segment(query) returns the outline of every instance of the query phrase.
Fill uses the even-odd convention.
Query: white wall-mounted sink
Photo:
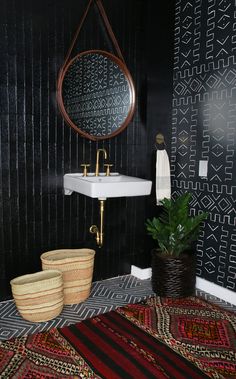
[[[74,191],[81,194],[94,198],[102,199],[120,197],[140,196],[149,195],[151,192],[152,182],[148,180],[130,176],[122,175],[117,174],[119,173],[113,173],[109,176],[105,176],[104,172],[97,176],[91,174],[84,176],[80,173],[72,173],[64,175],[64,194],[69,195]]]

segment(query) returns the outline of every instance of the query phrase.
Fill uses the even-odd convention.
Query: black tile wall
[[[41,268],[40,253],[53,249],[82,247],[87,246],[96,249],[94,280],[112,277],[129,272],[131,264],[149,264],[149,242],[147,238],[144,223],[153,206],[151,198],[147,197],[111,199],[105,203],[105,240],[103,248],[97,249],[93,236],[89,232],[90,225],[98,222],[98,201],[76,194],[65,196],[62,189],[62,181],[64,173],[80,171],[80,164],[86,161],[94,163],[97,147],[104,147],[109,151],[110,161],[114,163],[114,171],[146,178],[151,178],[152,133],[148,130],[146,115],[153,112],[155,108],[155,103],[147,104],[147,67],[150,61],[147,52],[153,39],[147,37],[150,32],[148,17],[160,21],[169,7],[155,15],[149,10],[157,2],[150,0],[104,0],[103,3],[128,67],[134,79],[137,95],[136,111],[132,121],[125,131],[113,139],[97,143],[83,139],[64,123],[56,105],[56,84],[57,76],[83,12],[87,4],[86,0],[43,0],[36,2],[29,0],[1,0],[0,20],[0,159],[0,301],[11,296],[9,281],[16,276],[36,271]],[[112,47],[104,32],[95,9],[90,12],[75,48],[74,52],[92,48],[100,48],[111,51]],[[172,69],[170,66],[167,86],[170,94]],[[168,30],[168,22],[164,27]],[[169,35],[173,34],[170,27]]]

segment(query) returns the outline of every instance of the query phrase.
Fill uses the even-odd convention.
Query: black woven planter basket
[[[153,290],[158,296],[165,297],[179,298],[184,297],[190,296],[195,294],[195,285],[196,281],[195,264],[196,260],[194,254],[182,254],[179,258],[169,257],[165,256],[156,250],[152,250],[152,286]]]

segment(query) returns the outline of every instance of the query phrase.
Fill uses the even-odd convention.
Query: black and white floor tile
[[[127,275],[98,282],[94,282],[92,285],[91,293],[88,299],[80,304],[68,305],[64,306],[62,313],[56,318],[47,322],[35,323],[24,320],[19,314],[16,308],[14,301],[10,300],[0,303],[0,340],[4,340],[23,335],[31,334],[37,332],[41,332],[49,329],[53,327],[62,327],[66,325],[72,324],[97,315],[103,313],[108,312],[126,304],[139,302],[149,296],[153,293],[150,284],[150,280],[141,280],[131,275]]]
[[[142,280],[130,275],[126,275],[93,283],[90,296],[87,300],[79,304],[64,306],[62,313],[56,318],[47,322],[37,323],[33,323],[22,319],[17,310],[13,300],[0,302],[0,340],[4,340],[12,338],[35,333],[45,331],[53,327],[62,327],[66,325],[72,324],[97,315],[103,313],[108,312],[126,304],[136,303],[152,295],[153,293],[150,279]],[[233,306],[202,291],[197,290],[197,295],[226,308],[230,310],[236,310]]]

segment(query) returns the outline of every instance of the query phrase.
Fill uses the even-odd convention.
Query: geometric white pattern
[[[198,256],[197,276],[236,292],[236,245],[235,241],[236,221],[236,177],[235,173],[236,163],[236,28],[236,0],[197,0],[193,1],[185,0],[176,0],[175,19],[174,61],[171,158],[172,192],[175,196],[187,191],[191,192],[193,196],[191,207],[192,216],[207,210],[209,215],[197,244]],[[199,163],[202,159],[208,163],[208,171],[206,176],[199,175]]]
[[[44,331],[56,327],[57,328],[76,323],[85,319],[90,318],[103,313],[108,312],[126,304],[136,303],[148,297],[153,294],[150,279],[145,280],[141,280],[131,275],[122,276],[93,283],[91,293],[88,299],[82,303],[78,304],[64,306],[62,313],[54,319],[47,322],[33,323],[22,319],[16,308],[13,299],[0,303],[0,340],[4,340],[12,338]],[[236,309],[236,307],[202,291],[196,289],[196,295],[232,311]]]
[[[153,294],[150,283],[150,280],[142,280],[130,275],[126,275],[93,283],[90,295],[88,299],[80,304],[68,305],[64,306],[62,313],[57,317],[47,322],[35,323],[24,320],[19,314],[13,300],[4,301],[0,303],[0,340],[4,340],[19,336],[32,334],[36,332],[42,332],[54,327],[61,327],[75,323],[102,313],[108,312],[126,304],[138,302]]]

